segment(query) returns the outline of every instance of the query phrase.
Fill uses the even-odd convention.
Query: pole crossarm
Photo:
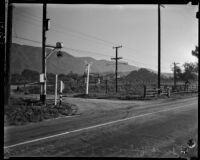
[[[123,57],[118,57],[116,58],[111,58],[111,60],[117,60],[115,59],[119,60],[117,59],[123,59]]]
[[[122,57],[118,57],[118,49],[123,47],[122,46],[123,45],[118,46],[112,48],[116,50],[116,57],[115,58],[111,58],[111,60],[115,60],[116,69],[115,70],[115,75],[116,79],[115,77],[116,83],[116,92],[117,94],[118,86],[117,88],[118,84],[117,86],[118,81],[117,83],[118,79],[117,81],[118,75],[117,76],[118,72],[118,60],[121,59],[122,59]]]

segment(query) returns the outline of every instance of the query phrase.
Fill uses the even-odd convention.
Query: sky
[[[47,4],[47,18],[50,18],[50,29],[46,32],[47,44],[53,45],[57,42],[63,42],[64,46],[63,50],[76,57],[91,57],[97,59],[102,59],[109,60],[115,56],[115,50],[113,47],[121,45],[123,47],[118,49],[118,56],[122,57],[122,61],[135,66],[149,68],[157,71],[158,57],[158,6],[153,4],[149,5],[113,5],[79,4],[70,5],[68,4]],[[190,54],[198,43],[198,21],[196,17],[198,6],[189,5],[165,5],[161,9],[161,72],[172,72],[171,68],[173,62],[179,63],[180,68],[185,62],[195,62],[198,60]],[[13,19],[13,42],[22,44],[42,47],[42,4],[14,4]]]

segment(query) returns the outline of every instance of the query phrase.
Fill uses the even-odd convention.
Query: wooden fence
[[[198,84],[194,84],[190,85],[178,85],[175,87],[171,85],[172,86],[166,85],[161,86],[160,91],[159,89],[155,87],[149,86],[144,85],[144,97],[154,97],[159,95],[157,94],[161,95],[165,95],[170,96],[171,94],[186,93],[197,93],[198,91]]]

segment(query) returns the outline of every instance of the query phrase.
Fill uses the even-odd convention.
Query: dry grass
[[[47,101],[47,102],[46,106],[42,104],[39,100],[31,98],[12,98],[10,99],[11,103],[10,105],[5,107],[4,124],[5,126],[10,125],[23,125],[32,122],[37,122],[42,121],[46,119],[56,118],[63,115],[67,116],[70,115],[74,115],[77,113],[78,109],[76,106],[68,103],[62,103],[62,105],[60,105],[54,106],[54,102],[52,101]]]

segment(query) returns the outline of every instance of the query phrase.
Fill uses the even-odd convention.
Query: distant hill
[[[60,73],[67,74],[71,72],[79,74],[83,74],[85,70],[85,62],[92,62],[91,68],[91,72],[96,73],[113,73],[115,70],[115,65],[106,65],[112,61],[102,60],[97,60],[93,58],[89,57],[75,57],[68,53],[63,51],[61,52],[64,52],[63,57],[57,58],[56,54],[52,54],[50,58],[48,59],[47,64],[47,72],[60,74]],[[42,62],[42,51],[41,47],[36,47],[24,45],[14,43],[12,44],[11,53],[11,73],[21,73],[24,69],[28,69],[32,70],[37,71],[41,74]],[[122,73],[126,73],[122,75],[126,75],[130,72],[139,69],[135,66],[129,65],[118,65],[118,71]],[[47,52],[48,53],[52,50],[48,49]]]

